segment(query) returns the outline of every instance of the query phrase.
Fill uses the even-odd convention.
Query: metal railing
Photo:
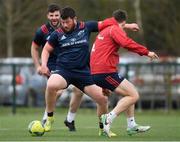
[[[121,64],[119,65],[120,71],[121,73],[121,69],[122,69],[126,70],[124,72],[127,79],[129,80],[137,87],[140,94],[140,99],[138,103],[138,108],[141,109],[142,107],[142,102],[145,101],[149,101],[150,103],[150,108],[152,109],[156,108],[156,106],[160,107],[162,102],[164,102],[163,107],[167,110],[172,109],[176,104],[175,108],[180,108],[180,64],[178,63],[147,63],[149,64],[143,63],[131,63],[129,64]]]
[[[175,104],[176,108],[180,108],[180,64],[178,63],[147,63],[149,64],[143,63],[132,63],[128,64],[122,64],[118,65],[120,74],[122,74],[137,87],[140,94],[140,99],[137,104],[138,108],[140,109],[145,108],[147,104],[143,104],[144,102],[148,102],[149,106],[149,108],[154,109],[157,107],[160,107],[162,102],[163,102],[163,107],[167,110],[174,108]],[[3,68],[7,68],[6,73],[9,72],[9,75],[12,77],[10,83],[11,87],[13,88],[11,93],[13,99],[12,100],[12,113],[15,114],[16,112],[16,97],[17,89],[16,91],[17,82],[16,78],[20,71],[22,67],[27,67],[32,68],[34,64],[2,64],[1,62],[0,67],[0,78],[4,75]],[[0,86],[3,85],[4,81],[0,79]],[[0,89],[0,97],[2,93]]]
[[[20,73],[20,69],[23,67],[33,67],[33,64],[29,63],[31,64],[14,64],[4,63],[0,63],[0,86],[4,85],[6,87],[4,88],[0,88],[3,89],[7,89],[5,90],[0,90],[0,96],[2,95],[2,92],[7,92],[10,90],[13,90],[9,93],[13,93],[9,95],[13,96],[12,97],[12,113],[15,114],[16,112],[16,100],[17,92],[16,87],[18,82],[17,82],[16,78],[19,73]],[[11,89],[7,88],[10,87],[9,86],[13,88]],[[1,77],[4,75],[6,77]],[[4,93],[3,93],[3,95],[7,95]],[[5,97],[5,99],[9,99],[6,97]],[[0,99],[2,99],[2,97],[0,97]],[[8,100],[4,100],[6,101]]]

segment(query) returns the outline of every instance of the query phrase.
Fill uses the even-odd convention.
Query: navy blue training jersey
[[[78,73],[83,73],[88,74],[90,73],[89,68],[89,59],[90,55],[89,50],[89,41],[90,33],[93,32],[97,32],[98,30],[98,23],[94,21],[91,21],[87,22],[78,22],[74,30],[70,33],[65,33],[60,29],[59,29],[54,32],[53,32],[48,41],[51,46],[56,50],[57,54],[57,70],[59,69],[63,69],[71,71]]]
[[[40,28],[39,27],[35,34],[34,39],[33,37],[33,42],[39,46],[43,48],[50,36],[55,30],[49,23],[45,23],[47,24],[43,24]],[[50,70],[54,70],[55,69],[57,56],[56,56],[55,52],[52,52],[50,55],[49,59],[48,60],[48,67]]]

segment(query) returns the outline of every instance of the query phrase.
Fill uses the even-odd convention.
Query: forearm
[[[147,56],[149,52],[149,50],[144,46],[136,42],[129,38],[128,40],[127,38],[127,42],[125,46],[124,47],[130,51],[138,54],[142,56],[143,55]]]
[[[124,27],[124,29],[127,29],[133,31],[139,31],[140,29],[138,25],[139,24],[133,23],[126,23]]]
[[[42,66],[47,66],[47,64],[49,56],[50,53],[45,49],[43,49],[41,56]]]
[[[125,29],[129,29],[131,26],[131,24],[127,23],[126,23],[124,27]]]
[[[147,55],[149,51],[148,51],[146,47],[137,43],[126,35],[126,33],[121,29],[117,27],[113,27],[115,28],[112,28],[111,32],[111,36],[116,43],[121,47],[128,49],[128,50],[139,54],[140,55]]]
[[[37,69],[40,65],[40,61],[39,60],[40,56],[39,58],[39,53],[38,48],[32,45],[31,48],[31,55],[35,66]]]

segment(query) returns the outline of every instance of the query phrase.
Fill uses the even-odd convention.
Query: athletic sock
[[[48,117],[52,117],[53,116],[53,112],[48,112],[47,115]]]
[[[102,129],[103,129],[103,123],[101,122],[99,122],[99,128]]]
[[[76,114],[77,113],[73,113],[69,111],[67,117],[67,121],[71,123],[75,118]]]
[[[135,118],[134,117],[131,117],[127,118],[127,126],[128,128],[132,128],[136,126],[137,125],[135,121]]]
[[[115,112],[111,111],[111,112],[107,114],[107,118],[109,122],[110,121],[111,124],[113,121],[117,116]]]
[[[43,120],[46,120],[47,118],[47,112],[45,111],[43,116]]]

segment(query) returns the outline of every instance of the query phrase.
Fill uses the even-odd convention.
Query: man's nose
[[[67,27],[67,23],[64,23],[63,26],[66,27]]]

